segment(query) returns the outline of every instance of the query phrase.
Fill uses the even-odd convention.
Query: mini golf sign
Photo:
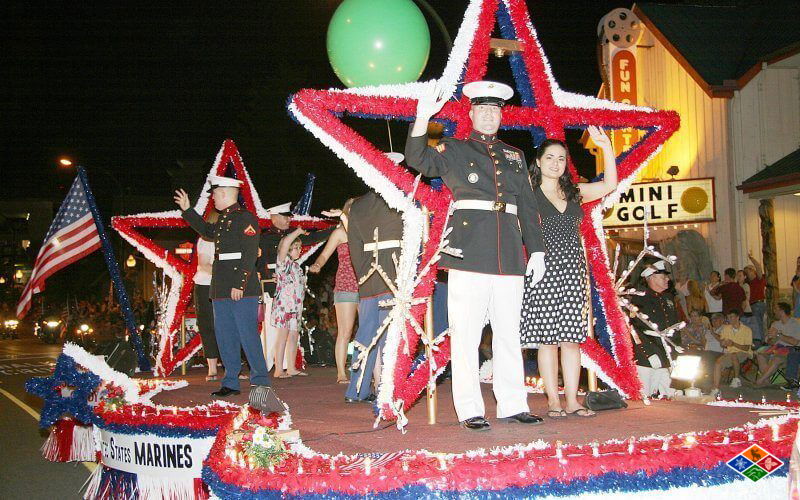
[[[715,221],[714,178],[702,178],[633,184],[627,191],[621,193],[619,201],[604,213],[603,224],[605,228],[640,226],[647,220],[648,225],[680,224]]]

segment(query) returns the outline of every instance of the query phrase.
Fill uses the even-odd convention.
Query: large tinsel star
[[[166,307],[167,315],[166,321],[167,331],[158,333],[161,337],[155,371],[157,376],[167,376],[181,363],[191,358],[201,348],[201,338],[197,334],[182,348],[175,352],[177,337],[184,314],[192,296],[197,263],[195,256],[188,262],[172,251],[160,245],[153,239],[143,234],[139,229],[180,229],[188,227],[178,210],[164,212],[112,217],[112,226],[121,236],[170,277],[170,285]],[[233,140],[226,140],[221,147],[208,175],[225,175],[230,166],[235,177],[243,182],[240,191],[240,197],[245,208],[257,215],[261,229],[271,227],[269,215],[260,200]],[[332,222],[306,216],[295,216],[292,223],[308,229],[322,229],[330,226]],[[212,208],[208,191],[209,183],[207,179],[203,190],[194,208],[200,214],[207,214]]]
[[[40,418],[40,428],[47,428],[53,425],[65,414],[70,414],[82,423],[87,424],[91,423],[93,411],[88,402],[90,396],[100,383],[100,378],[92,372],[80,370],[73,358],[65,354],[61,354],[57,360],[54,372],[50,377],[36,377],[28,379],[25,384],[26,391],[42,398],[44,403]]]
[[[629,397],[638,397],[640,384],[633,364],[628,322],[618,305],[605,252],[602,230],[602,204],[608,206],[633,182],[635,175],[679,127],[678,114],[603,100],[562,91],[553,77],[523,0],[471,0],[442,76],[437,81],[337,90],[305,89],[292,96],[288,107],[291,115],[328,147],[395,208],[402,208],[402,196],[414,190],[414,176],[391,162],[368,140],[340,121],[342,115],[410,121],[414,119],[417,98],[429,87],[437,83],[444,87],[454,86],[459,89],[435,119],[445,124],[445,133],[462,139],[470,133],[469,102],[460,92],[461,83],[481,80],[486,73],[491,34],[497,21],[503,38],[518,40],[522,50],[509,56],[521,105],[504,107],[502,129],[529,129],[536,145],[546,136],[563,139],[567,128],[584,128],[590,124],[610,128],[637,128],[643,130],[642,138],[629,150],[617,158],[620,186],[603,200],[583,206],[589,217],[584,218],[582,231],[600,301],[593,312],[602,316],[608,331],[596,332],[601,343],[589,338],[582,347],[584,365],[593,368],[603,380]],[[379,394],[379,402],[386,404],[402,400],[407,409],[427,385],[429,369],[426,361],[412,371],[412,363],[400,336],[387,338],[386,349],[396,355],[396,361],[384,356],[384,380],[391,394],[391,402]],[[424,267],[438,245],[449,200],[449,192],[439,193],[425,186],[415,191],[416,201],[434,213],[430,237],[418,267]],[[415,297],[431,294],[430,275],[415,289]],[[449,346],[444,345],[436,354],[438,366],[444,366],[449,356]],[[415,344],[418,339],[414,331],[407,331],[407,338]],[[424,306],[414,309],[419,321]]]

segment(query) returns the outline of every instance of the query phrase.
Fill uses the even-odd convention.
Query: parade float
[[[67,345],[51,377],[29,380],[28,390],[46,401],[40,425],[53,430],[42,451],[52,461],[98,461],[86,488],[85,498],[141,498],[384,497],[563,497],[593,494],[631,495],[657,492],[667,498],[702,495],[710,498],[787,495],[790,458],[797,429],[797,403],[716,401],[705,404],[641,400],[622,285],[612,271],[603,236],[602,214],[633,181],[635,175],[679,126],[678,114],[563,92],[554,79],[523,0],[471,0],[469,4],[441,78],[430,82],[396,83],[323,90],[303,89],[288,99],[289,113],[403,216],[404,228],[388,322],[383,326],[382,380],[374,407],[343,404],[335,383],[311,376],[279,393],[292,412],[264,414],[250,407],[243,396],[230,402],[191,404],[201,394],[184,381],[127,377],[75,345]],[[642,131],[639,141],[617,158],[620,186],[603,200],[583,206],[587,214],[581,229],[591,265],[594,335],[582,347],[582,363],[604,383],[630,400],[628,409],[604,412],[587,426],[579,418],[527,429],[511,426],[475,437],[460,429],[449,405],[441,405],[436,425],[425,423],[423,404],[415,405],[426,388],[430,396],[450,357],[447,332],[434,339],[424,331],[424,318],[440,252],[448,250],[446,227],[452,198],[445,187],[416,178],[343,121],[343,117],[413,121],[417,96],[434,83],[454,89],[453,97],[436,117],[448,135],[463,139],[470,129],[468,100],[460,94],[460,84],[485,77],[491,39],[496,24],[503,39],[518,43],[509,58],[520,104],[504,107],[502,128],[529,130],[535,146],[545,137],[564,138],[566,128],[635,128]],[[191,293],[193,266],[141,234],[140,228],[171,228],[185,226],[177,211],[115,218],[113,227],[171,278],[168,313],[161,332],[155,375],[164,378],[200,348],[199,341],[179,347],[176,336]],[[258,215],[264,228],[270,224],[233,142],[225,142],[211,172],[243,179],[244,206]],[[204,195],[194,208],[204,214],[209,200]],[[308,227],[323,227],[327,222],[308,218]]]

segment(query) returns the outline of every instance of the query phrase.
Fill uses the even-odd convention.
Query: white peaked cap
[[[271,207],[266,210],[269,215],[275,215],[289,213],[291,212],[291,202],[287,202],[282,204]]]
[[[655,274],[669,274],[665,267],[665,261],[658,261],[654,263],[647,266],[641,273],[641,277],[646,278]]]
[[[463,88],[463,94],[470,99],[487,98],[496,98],[505,101],[509,100],[514,94],[513,89],[509,86],[500,82],[488,81],[478,81],[465,84]]]
[[[212,189],[218,187],[234,187],[239,188],[243,183],[242,181],[229,177],[213,175],[209,175],[208,180]]]

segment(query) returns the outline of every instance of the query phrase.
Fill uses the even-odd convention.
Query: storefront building
[[[674,110],[680,114],[682,126],[640,173],[637,182],[622,198],[605,220],[610,238],[641,239],[642,214],[649,214],[653,239],[672,239],[681,231],[697,231],[706,242],[713,270],[747,265],[748,250],[764,261],[759,205],[765,196],[772,200],[775,248],[767,250],[776,256],[777,286],[786,293],[800,252],[800,186],[784,183],[781,188],[757,195],[744,189],[741,184],[782,159],[781,172],[790,177],[800,169],[797,150],[800,145],[800,22],[800,2],[774,1],[741,6],[717,7],[645,3],[634,5],[633,10],[615,9],[601,20],[598,30],[604,80],[599,96],[654,108]],[[636,141],[644,131],[615,131],[613,138],[618,153]],[[697,269],[685,271],[688,278],[697,273]],[[595,152],[588,140],[585,147]]]

